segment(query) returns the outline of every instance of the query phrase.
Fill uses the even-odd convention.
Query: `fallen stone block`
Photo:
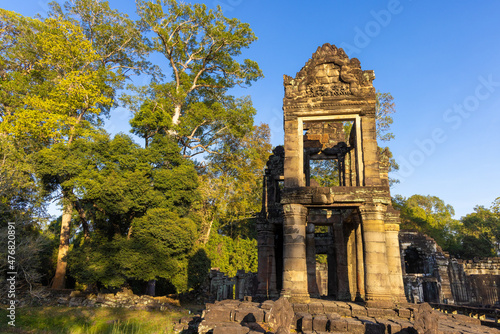
[[[232,311],[230,308],[220,307],[211,307],[204,312],[203,317],[206,321],[211,322],[228,322],[232,321]]]
[[[247,334],[250,332],[250,328],[239,325],[241,324],[233,323],[223,323],[215,325],[215,326],[213,330],[213,334]]]

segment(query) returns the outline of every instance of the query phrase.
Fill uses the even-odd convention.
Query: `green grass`
[[[25,307],[16,309],[16,328],[7,325],[7,312],[3,307],[0,311],[0,333],[29,333],[58,334],[153,334],[166,334],[173,333],[173,321],[188,313],[168,311],[153,311],[133,310],[121,308],[98,308],[76,307]]]

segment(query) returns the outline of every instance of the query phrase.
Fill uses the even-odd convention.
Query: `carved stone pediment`
[[[375,94],[372,84],[374,77],[373,71],[363,71],[357,58],[350,59],[345,53],[343,49],[327,43],[317,49],[310,60],[305,65],[296,75],[295,78],[284,75],[285,99],[295,99],[325,97],[334,97],[344,98],[348,96],[360,97]]]

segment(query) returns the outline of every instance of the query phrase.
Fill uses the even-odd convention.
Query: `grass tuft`
[[[77,307],[62,307],[25,307],[16,309],[16,327],[8,326],[6,319],[7,312],[4,308],[0,310],[0,323],[0,333],[31,333],[54,334],[166,334],[173,333],[173,322],[188,312],[131,310],[123,308],[99,308]]]

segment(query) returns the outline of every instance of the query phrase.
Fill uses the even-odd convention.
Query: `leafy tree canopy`
[[[163,73],[147,87],[135,88],[137,95],[124,97],[123,101],[133,109],[135,114],[131,122],[133,132],[146,140],[146,145],[153,136],[158,133],[172,135],[184,149],[183,155],[190,156],[206,152],[213,152],[213,147],[227,134],[240,137],[251,128],[255,111],[249,98],[236,98],[226,93],[234,86],[248,85],[263,76],[256,62],[246,59],[241,62],[237,60],[241,54],[242,49],[247,48],[256,38],[248,25],[237,20],[224,17],[220,8],[208,11],[204,4],[185,4],[170,0],[152,2],[138,1],[137,6],[143,25],[154,34],[151,44],[154,51],[163,55],[168,61],[170,73]]]
[[[413,195],[407,199],[397,194],[393,199],[393,204],[396,209],[400,210],[401,218],[401,229],[412,229],[426,234],[433,238],[444,250],[451,250],[456,244],[455,235],[459,227],[459,222],[453,218],[454,210],[451,205],[445,204],[443,200],[435,196]]]

